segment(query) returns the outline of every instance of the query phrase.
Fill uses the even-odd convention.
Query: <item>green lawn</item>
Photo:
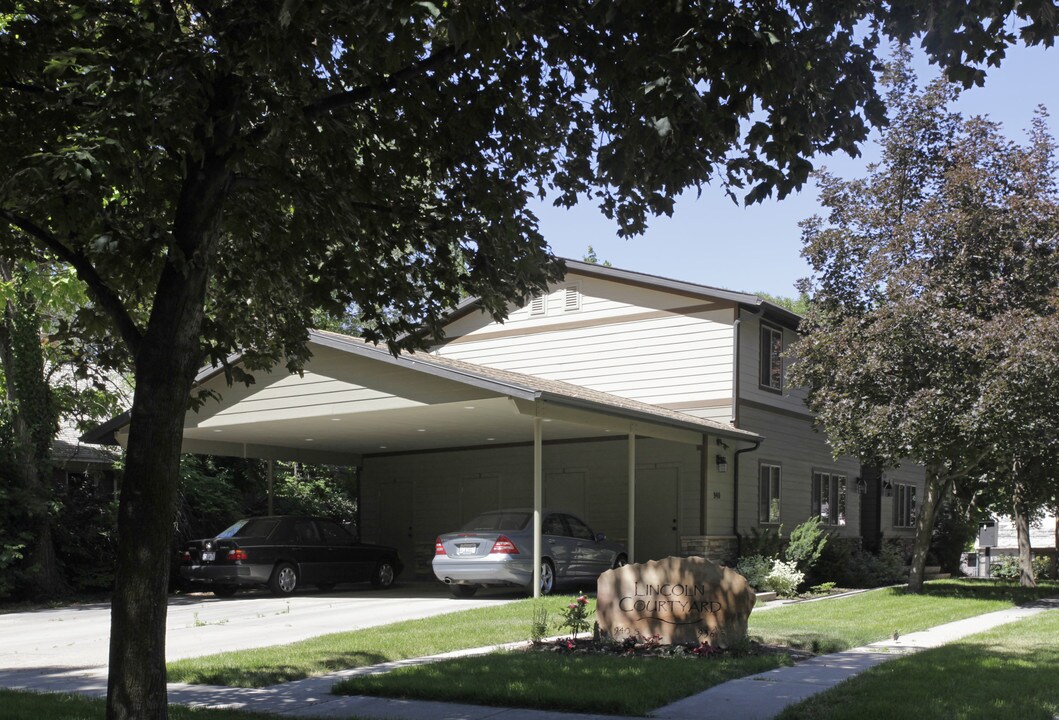
[[[773,654],[719,659],[677,658],[628,658],[617,656],[570,656],[539,652],[505,652],[484,656],[458,659],[435,664],[400,669],[383,674],[350,679],[334,685],[332,693],[355,695],[378,695],[404,698],[464,702],[486,705],[545,709],[573,712],[644,715],[651,710],[728,680],[772,669],[791,662],[785,654]]]
[[[0,689],[0,716],[7,720],[102,720],[105,716],[105,700],[76,695],[46,694]],[[177,705],[169,705],[169,720],[277,720],[275,715],[224,710],[193,709]]]
[[[904,720],[908,718],[944,718],[948,720],[1051,720],[1059,715],[1059,611],[1051,611],[1035,617],[1000,627],[945,646],[893,661],[874,668],[830,690],[789,709],[780,716],[781,720],[835,720],[869,718],[876,720]]]
[[[451,651],[529,639],[533,600],[527,599],[498,606],[457,612],[441,616],[322,636],[295,643],[181,660],[168,664],[168,681],[175,682],[250,687],[261,687],[340,670]],[[560,619],[559,610],[573,600],[574,596],[554,596],[543,599],[553,625]]]
[[[1059,583],[1047,582],[1034,589],[1021,588],[1007,581],[946,580],[929,582],[923,595],[906,594],[903,589],[891,588],[840,598],[792,605],[750,615],[749,629],[752,637],[766,643],[784,644],[821,653],[833,652],[863,645],[890,637],[895,631],[904,634],[1000,609],[1041,597],[1059,594]]]
[[[772,655],[702,660],[658,659],[629,659],[606,656],[568,656],[513,652],[407,668],[381,675],[350,679],[336,685],[333,691],[342,694],[366,694],[408,698],[430,698],[479,704],[642,715],[648,711],[727,680],[767,670],[787,661],[786,656]],[[1059,594],[1059,586],[1053,583],[1036,589],[1023,589],[1005,582],[943,581],[930,583],[924,595],[911,595],[897,589],[884,589],[847,597],[793,605],[750,615],[750,636],[772,643],[812,648],[825,653],[888,638],[896,630],[905,633],[1004,608],[1039,597]]]

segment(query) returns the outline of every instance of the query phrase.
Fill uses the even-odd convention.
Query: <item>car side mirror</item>
[[[596,534],[596,542],[602,542],[606,541],[606,534],[602,532],[600,532]]]

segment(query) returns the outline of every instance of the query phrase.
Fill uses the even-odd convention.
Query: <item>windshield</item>
[[[530,513],[524,511],[514,512],[506,512],[501,511],[481,514],[463,526],[462,531],[512,531],[525,529],[530,519]]]
[[[268,537],[271,533],[278,523],[278,519],[243,519],[235,523],[216,536],[218,538],[247,537]]]

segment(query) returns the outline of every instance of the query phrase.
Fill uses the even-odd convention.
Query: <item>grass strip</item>
[[[907,594],[903,588],[891,588],[840,598],[792,605],[750,615],[749,631],[752,638],[768,644],[782,644],[819,653],[830,653],[864,645],[891,637],[896,631],[902,635],[973,616],[1007,608],[1042,597],[1059,594],[1059,584],[1052,582],[1043,583],[1037,588],[1022,588],[1010,582],[985,580],[944,580],[927,583],[923,595]]]
[[[578,655],[572,656],[541,652],[499,652],[491,655],[456,659],[429,665],[403,668],[385,674],[353,678],[336,684],[331,692],[350,695],[377,695],[407,699],[426,699],[500,706],[625,715],[645,715],[648,711],[731,679],[768,670],[791,662],[785,654],[716,658],[632,658],[616,656]]]
[[[0,716],[7,720],[104,720],[106,713],[105,700],[70,694],[41,693],[0,689]],[[277,720],[275,715],[228,710],[193,708],[177,705],[170,705],[168,711],[169,720]]]
[[[1051,720],[1059,715],[1059,643],[1059,611],[1053,610],[933,649],[885,663],[786,710],[779,720],[833,720],[869,718],[876,720],[905,720],[909,718],[944,718],[954,720]]]
[[[507,604],[452,613],[446,615],[321,636],[290,644],[190,658],[168,663],[168,682],[221,685],[236,687],[261,687],[340,670],[464,649],[529,639],[534,600],[528,599]],[[560,617],[559,611],[573,600],[574,596],[551,596],[541,600],[554,624]]]

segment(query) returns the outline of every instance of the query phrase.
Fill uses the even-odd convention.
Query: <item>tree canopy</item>
[[[920,586],[935,510],[953,483],[984,475],[995,479],[1022,466],[1028,479],[1032,458],[1053,457],[1059,431],[1059,197],[1056,186],[1054,144],[1046,130],[1043,111],[1035,118],[1025,146],[1006,139],[998,125],[982,118],[964,119],[947,110],[955,89],[940,80],[919,92],[905,55],[890,70],[892,123],[883,133],[883,156],[865,178],[849,181],[823,176],[821,200],[830,213],[803,223],[805,250],[814,272],[802,287],[813,299],[802,328],[806,335],[795,347],[794,380],[809,387],[807,401],[836,450],[890,467],[909,460],[926,466],[926,496],[919,504],[912,587]]]
[[[113,363],[130,365],[136,382],[118,524],[121,539],[137,533],[136,545],[120,541],[112,627],[108,717],[165,717],[164,624],[168,530],[176,494],[182,424],[196,368],[240,351],[244,363],[227,369],[232,380],[284,358],[293,370],[305,362],[307,327],[315,316],[336,317],[355,306],[364,336],[394,347],[424,342],[463,293],[479,296],[485,309],[501,318],[508,300],[528,296],[561,272],[526,205],[531,196],[552,193],[563,206],[591,197],[626,236],[642,232],[650,214],[669,213],[679,192],[714,182],[751,202],[799,188],[809,176],[813,154],[853,152],[885,115],[873,78],[880,41],[921,36],[928,55],[965,84],[979,82],[1012,42],[1051,44],[1057,28],[1049,3],[867,2],[862,1],[765,3],[634,0],[608,3],[373,0],[360,3],[227,1],[142,3],[113,0],[60,3],[25,0],[8,4],[0,15],[0,253],[22,260],[47,256],[73,267],[91,296],[71,327],[85,337],[105,337]]]

